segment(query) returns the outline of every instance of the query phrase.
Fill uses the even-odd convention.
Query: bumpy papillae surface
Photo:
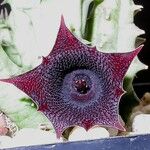
[[[123,79],[127,71],[129,66],[134,58],[139,52],[143,46],[138,47],[138,48],[131,52],[125,53],[104,53],[100,52],[94,47],[90,47],[80,42],[69,30],[66,26],[62,16],[60,28],[57,37],[56,42],[52,50],[48,56],[43,58],[42,63],[34,69],[28,72],[18,76],[7,79],[1,79],[1,81],[11,83],[23,91],[32,98],[34,102],[38,105],[38,110],[44,113],[47,117],[52,123],[56,131],[58,139],[64,130],[69,127],[77,125],[82,127],[87,130],[95,125],[101,125],[115,128],[120,130],[124,130],[124,129],[119,121],[118,110],[119,101],[121,96],[124,92],[122,88]]]

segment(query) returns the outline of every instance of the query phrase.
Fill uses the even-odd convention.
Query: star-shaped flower
[[[99,125],[116,128],[120,130],[124,130],[124,129],[119,121],[118,107],[120,98],[124,92],[122,86],[124,77],[127,71],[129,66],[134,58],[141,50],[142,46],[136,49],[132,52],[124,53],[104,53],[100,52],[94,47],[90,47],[80,42],[69,30],[66,26],[62,16],[60,28],[57,37],[56,42],[53,49],[47,57],[43,57],[42,63],[34,69],[28,72],[18,76],[7,79],[1,79],[1,81],[11,83],[23,91],[32,98],[37,105],[39,110],[45,114],[52,123],[56,131],[58,139],[64,130],[68,127],[77,125],[82,127],[87,130],[95,125]]]

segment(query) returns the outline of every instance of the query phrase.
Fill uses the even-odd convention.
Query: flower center
[[[86,94],[90,89],[89,85],[87,83],[84,79],[78,79],[80,80],[76,80],[75,83],[75,88],[78,93],[82,94]]]
[[[101,83],[102,83],[100,78],[98,78],[96,74],[91,70],[82,69],[78,69],[71,72],[66,75],[63,81],[61,96],[63,100],[67,103],[69,103],[73,105],[74,108],[74,105],[77,105],[81,107],[87,106],[89,103],[92,104],[98,100],[101,95],[102,97],[102,90]]]

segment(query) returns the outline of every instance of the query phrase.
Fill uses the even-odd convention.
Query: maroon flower
[[[53,124],[57,134],[58,139],[65,128],[76,125],[84,127],[87,130],[95,125],[101,125],[116,128],[120,130],[125,130],[122,126],[119,121],[118,113],[118,109],[119,101],[121,96],[124,92],[122,88],[123,79],[127,71],[130,64],[134,58],[139,52],[141,50],[142,46],[138,48],[132,52],[124,53],[104,53],[100,52],[94,47],[90,47],[82,43],[69,31],[64,22],[63,18],[62,18],[60,27],[56,41],[52,51],[47,57],[43,57],[43,62],[39,66],[32,70],[24,74],[8,79],[3,79],[0,81],[11,83],[26,93],[36,102],[39,107],[38,110],[42,111],[48,118]]]

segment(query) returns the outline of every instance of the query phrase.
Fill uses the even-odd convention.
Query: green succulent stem
[[[95,0],[91,2],[89,6],[87,16],[85,28],[84,33],[82,36],[84,36],[82,38],[90,42],[91,42],[93,33],[94,24],[95,12],[98,5],[104,1],[102,0]]]
[[[82,0],[81,7],[81,18],[82,23],[81,26],[81,32],[82,38],[90,42],[90,45],[95,46],[101,51],[105,52],[116,53],[122,53],[134,50],[137,46],[143,42],[143,39],[136,38],[140,35],[145,33],[144,32],[144,31],[138,28],[134,23],[134,15],[142,9],[142,6],[134,4],[133,0],[128,0],[124,1],[120,0]],[[120,103],[120,112],[123,119],[126,122],[131,112],[133,107],[136,106],[139,102],[139,100],[134,91],[133,87],[132,82],[136,73],[137,72],[142,69],[145,69],[145,66],[139,61],[137,57],[136,57],[132,63],[127,73],[126,74],[124,81],[124,89],[127,93],[122,96]],[[87,19],[85,21],[85,23],[83,19]],[[86,11],[88,12],[82,12],[84,11],[82,10]],[[123,103],[124,105],[121,104]]]

